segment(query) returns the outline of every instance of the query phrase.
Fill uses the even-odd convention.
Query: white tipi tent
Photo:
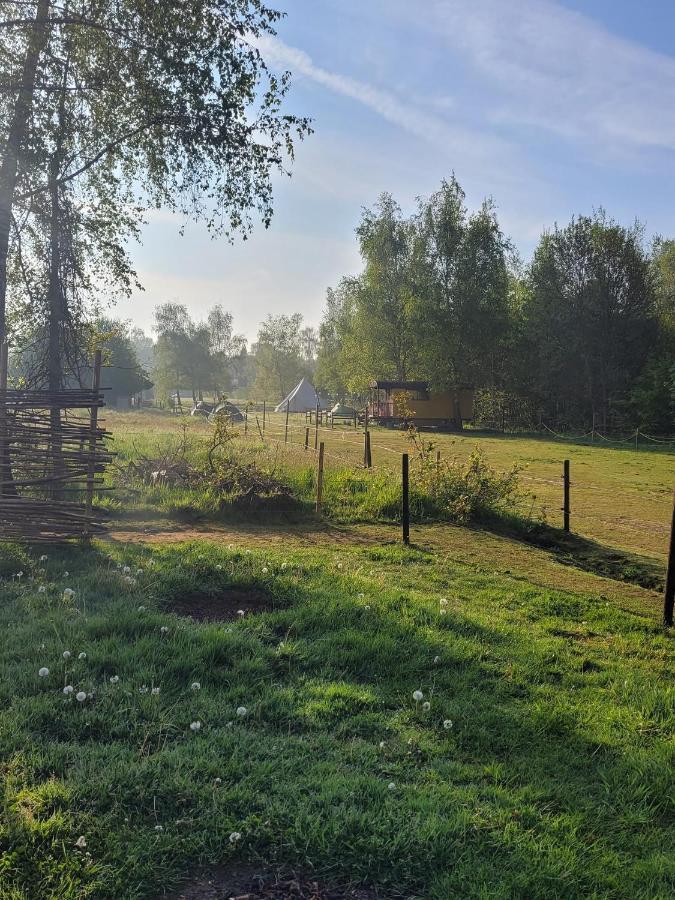
[[[315,410],[318,402],[321,409],[324,406],[318,398],[316,391],[309,381],[303,377],[301,381],[296,386],[280,404],[275,408],[275,412],[286,412],[287,408],[290,413],[304,412],[311,410]]]

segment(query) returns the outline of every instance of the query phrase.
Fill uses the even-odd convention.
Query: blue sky
[[[278,179],[274,220],[269,231],[259,227],[248,242],[212,241],[201,227],[189,226],[181,238],[178,221],[160,211],[153,214],[132,254],[146,291],[118,304],[116,313],[150,329],[154,304],[168,300],[184,301],[197,319],[215,302],[234,312],[236,329],[252,338],[266,313],[301,312],[309,324],[319,324],[326,288],[360,267],[354,232],[362,207],[372,205],[383,190],[391,191],[406,212],[413,209],[416,196],[430,194],[453,170],[465,189],[470,209],[490,195],[497,204],[500,222],[527,262],[542,228],[600,206],[624,224],[640,218],[649,234],[675,235],[675,2],[669,0],[390,0],[276,0],[289,13],[279,26],[277,38],[266,40],[261,49],[274,66],[295,73],[290,109],[313,118],[315,132],[298,150],[291,179]]]

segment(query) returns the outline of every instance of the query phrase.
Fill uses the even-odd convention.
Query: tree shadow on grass
[[[594,540],[541,523],[524,522],[515,517],[495,517],[480,525],[497,535],[514,539],[550,552],[557,562],[610,579],[634,584],[646,589],[662,591],[665,583],[665,567],[652,558],[606,546]]]

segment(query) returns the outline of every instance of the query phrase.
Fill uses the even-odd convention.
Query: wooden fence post
[[[316,450],[318,446],[319,421],[319,404],[317,400],[315,416],[315,430],[314,449]]]
[[[248,403],[245,410],[244,421],[244,428],[245,436],[247,435],[248,429]]]
[[[95,474],[95,462],[94,455],[96,451],[98,420],[98,395],[100,391],[101,360],[102,356],[101,350],[97,349],[94,356],[92,386],[93,400],[94,404],[90,409],[90,427],[88,468],[86,484],[86,509],[87,519],[85,525],[85,532],[89,537],[93,505]]]
[[[639,429],[636,428],[635,435],[635,450],[638,451],[639,449]]]
[[[372,463],[371,440],[371,433],[369,430],[366,434],[366,462],[367,468],[372,468]]]
[[[317,486],[316,509],[317,514],[321,514],[323,483],[324,459],[324,442],[321,442],[319,448],[318,465]]]
[[[289,411],[290,401],[287,401],[286,415],[285,422],[285,441],[283,442],[287,443],[288,439],[288,431]]]
[[[261,428],[259,420],[257,416],[255,418],[260,437],[262,442],[264,443],[264,434],[262,429]]]
[[[440,473],[440,469],[441,453],[440,449],[437,449],[436,454],[436,466],[437,478]]]
[[[263,412],[262,427],[262,432],[264,435],[266,424],[266,402],[267,401],[263,400],[263,407],[262,414]]]
[[[405,545],[409,545],[409,455],[405,452],[402,456],[402,538]]]
[[[673,506],[668,563],[664,596],[664,609],[663,622],[666,627],[673,627],[673,621],[675,597],[675,492],[673,498]]]
[[[563,467],[563,505],[562,509],[563,513],[563,528],[566,532],[570,531],[570,460],[564,460]]]
[[[305,440],[304,447],[305,451],[307,451],[309,446],[309,434],[310,430],[308,426],[307,426],[305,430]]]

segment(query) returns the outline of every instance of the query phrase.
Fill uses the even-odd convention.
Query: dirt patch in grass
[[[201,622],[229,621],[239,619],[242,611],[246,616],[252,614],[265,612],[273,609],[273,599],[261,591],[253,589],[230,588],[215,594],[197,593],[187,594],[171,601],[168,605],[168,611],[183,617],[188,617]]]
[[[261,873],[252,868],[240,868],[232,869],[218,868],[200,873],[179,891],[169,896],[163,895],[162,900],[394,900],[394,895],[380,893],[374,889],[344,885],[329,885],[312,875],[305,876],[294,873]]]

